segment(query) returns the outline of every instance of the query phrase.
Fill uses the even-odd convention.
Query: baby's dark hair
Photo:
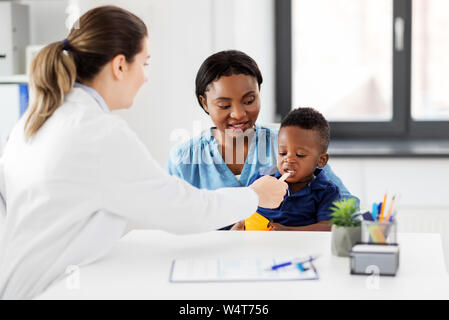
[[[281,128],[289,126],[296,126],[308,130],[315,130],[319,133],[321,145],[323,152],[327,152],[328,147],[330,139],[330,127],[327,121],[321,113],[316,110],[312,108],[298,108],[293,110],[282,120],[280,129]]]

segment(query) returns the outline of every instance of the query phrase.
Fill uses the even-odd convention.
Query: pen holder
[[[362,238],[361,236],[362,243],[368,244],[372,243],[377,244],[397,244],[397,225],[395,220],[387,222],[369,221],[363,220],[362,223]]]
[[[379,275],[395,276],[399,267],[399,248],[398,244],[357,244],[351,249],[350,256],[350,274],[371,275],[376,272]]]

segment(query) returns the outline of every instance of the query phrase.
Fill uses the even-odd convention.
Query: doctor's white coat
[[[246,218],[257,210],[258,196],[251,188],[229,188],[213,191],[197,189],[179,178],[168,175],[154,160],[147,149],[123,119],[113,114],[104,112],[93,98],[81,88],[74,88],[66,97],[65,101],[29,141],[24,138],[24,117],[18,122],[11,135],[0,161],[0,208],[4,199],[6,203],[6,213],[0,210],[0,299],[33,298],[63,275],[67,267],[89,263],[107,253],[128,228],[160,229],[176,233],[199,232],[213,230]]]

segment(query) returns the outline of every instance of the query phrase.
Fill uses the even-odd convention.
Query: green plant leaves
[[[356,211],[359,211],[354,198],[349,198],[347,199],[342,199],[338,201],[333,202],[333,206],[329,208],[332,210],[331,216],[332,216],[331,222],[337,226],[350,227],[355,227],[360,226],[361,223],[359,217],[361,214]]]

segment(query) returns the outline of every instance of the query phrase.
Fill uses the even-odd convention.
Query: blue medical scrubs
[[[218,148],[218,144],[212,134],[213,127],[205,131],[199,136],[179,144],[172,149],[166,167],[169,174],[177,176],[185,180],[194,186],[199,188],[213,190],[226,187],[244,187],[249,185],[252,177],[258,174],[273,174],[276,172],[277,160],[277,142],[278,130],[274,130],[264,127],[256,125],[254,136],[250,144],[247,157],[239,181],[227,166]],[[340,179],[334,174],[329,165],[326,165],[323,169],[328,179],[337,185],[342,198],[356,197],[351,195]]]

